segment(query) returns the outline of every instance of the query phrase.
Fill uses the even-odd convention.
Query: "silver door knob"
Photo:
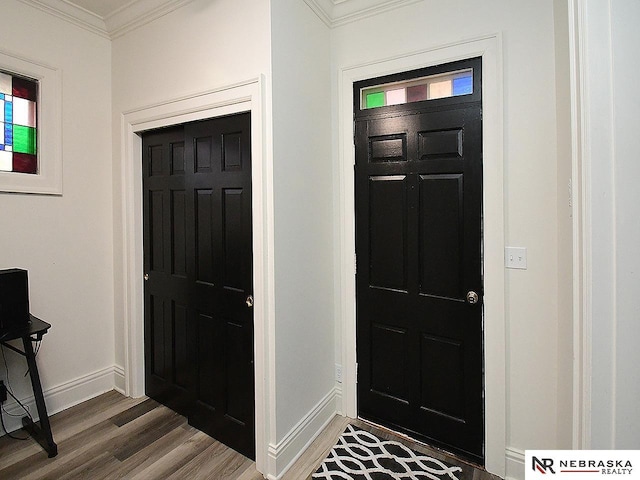
[[[245,302],[248,308],[249,308],[253,307],[254,303],[254,299],[252,295],[248,295]]]
[[[469,291],[466,296],[466,302],[472,305],[478,303],[479,297],[477,293],[473,291]]]
[[[144,278],[145,281],[148,281],[149,279],[149,274],[147,273],[145,273],[143,278]]]

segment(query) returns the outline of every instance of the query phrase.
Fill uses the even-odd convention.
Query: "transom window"
[[[0,171],[34,174],[38,174],[37,147],[37,115],[38,81],[10,73],[0,71]]]
[[[465,69],[456,71],[427,76],[407,81],[395,82],[363,88],[361,90],[361,109],[369,109],[387,106],[404,104],[463,95],[473,94],[473,69]]]

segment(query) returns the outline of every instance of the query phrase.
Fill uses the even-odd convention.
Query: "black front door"
[[[483,343],[481,239],[482,185],[480,61],[474,60],[398,76],[371,80],[355,84],[356,203],[358,412],[361,417],[383,424],[482,463],[484,458]],[[473,94],[364,109],[360,102],[362,89],[368,86],[400,81],[412,76],[426,76],[473,67]]]
[[[145,378],[147,395],[186,415],[191,424],[251,458],[255,458],[254,409],[253,321],[250,297],[252,293],[252,241],[250,113],[244,113],[149,132],[143,135],[144,251],[145,287]]]

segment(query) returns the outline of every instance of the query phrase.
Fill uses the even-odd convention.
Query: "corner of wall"
[[[575,256],[573,243],[572,192],[573,188],[572,173],[571,97],[570,86],[569,20],[568,3],[563,0],[554,0],[555,95],[556,99],[557,204],[558,232],[557,246],[558,250],[557,261],[558,304],[557,393],[557,435],[556,448],[571,448],[572,442],[573,376],[573,271]]]
[[[48,389],[43,392],[48,415],[50,416],[114,389],[123,393],[119,388],[119,377],[124,383],[124,376],[120,366],[110,366],[79,377]],[[23,408],[14,401],[6,404],[3,408],[7,414],[5,421],[6,430],[10,432],[22,428],[21,418],[24,414]],[[19,400],[31,414],[35,421],[39,420],[34,395]]]
[[[120,393],[126,396],[126,382],[125,377],[124,368],[119,365],[114,365],[114,389]]]
[[[522,480],[525,476],[524,470],[525,452],[519,449],[511,447],[507,447],[505,453],[506,469],[505,480]]]
[[[342,404],[340,399],[340,388],[334,387],[327,393],[323,399],[319,402],[286,434],[282,440],[276,444],[269,444],[268,453],[266,478],[273,480],[280,479],[325,428],[338,411],[338,405]]]

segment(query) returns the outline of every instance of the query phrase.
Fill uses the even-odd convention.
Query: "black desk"
[[[0,343],[10,349],[26,357],[38,413],[40,426],[33,422],[30,417],[26,416],[21,419],[25,430],[37,441],[41,444],[50,457],[55,457],[57,454],[57,446],[53,439],[49,419],[46,408],[41,384],[35,358],[32,342],[41,340],[44,334],[46,334],[51,325],[30,314],[30,320],[29,325],[24,328],[20,328],[8,330],[0,330]],[[23,347],[23,351],[7,343],[9,340],[22,339]]]

